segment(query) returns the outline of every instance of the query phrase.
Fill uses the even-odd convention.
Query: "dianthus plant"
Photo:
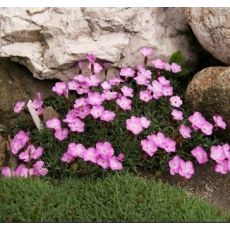
[[[120,68],[118,76],[107,77],[108,64],[99,60],[92,54],[87,54],[88,67],[91,73],[87,75],[83,74],[82,62],[78,63],[79,73],[70,80],[65,82],[56,82],[52,89],[59,97],[65,98],[68,109],[64,114],[46,121],[45,126],[52,131],[54,138],[61,144],[68,143],[60,158],[63,163],[69,165],[79,161],[84,161],[103,170],[122,170],[126,164],[128,146],[123,151],[112,143],[117,137],[104,136],[99,138],[94,144],[84,143],[73,141],[75,136],[84,136],[88,128],[87,122],[98,122],[113,135],[113,128],[121,130],[119,137],[122,141],[133,140],[133,144],[138,141],[136,148],[144,161],[150,158],[154,158],[163,153],[167,158],[168,167],[171,175],[178,174],[187,179],[191,178],[195,171],[194,163],[199,164],[204,164],[211,160],[215,163],[214,170],[219,173],[225,174],[230,171],[230,145],[226,143],[219,145],[213,145],[208,148],[199,143],[188,150],[189,160],[183,159],[179,148],[184,143],[190,143],[197,134],[209,138],[216,129],[226,129],[226,123],[220,115],[214,115],[212,121],[208,121],[200,112],[196,111],[187,116],[182,108],[183,102],[181,97],[175,93],[171,79],[166,76],[172,76],[182,72],[180,64],[166,62],[160,59],[150,59],[154,50],[148,47],[144,47],[139,50],[143,57],[143,63],[135,67]],[[4,167],[1,172],[5,176],[24,176],[33,175],[38,176],[47,174],[47,169],[43,166],[44,162],[40,160],[43,150],[41,146],[37,148],[29,142],[29,135],[21,130],[11,142],[11,154],[17,154],[22,151],[18,156],[19,160],[23,162],[15,171],[11,171],[9,167]],[[173,135],[169,135],[159,128],[158,124],[153,125],[154,115],[154,110],[147,113],[142,109],[160,101],[171,111],[167,114],[174,126]],[[43,102],[39,93],[33,103],[39,116],[43,111]],[[17,114],[25,107],[25,102],[17,102],[14,109]],[[118,118],[122,116],[122,124]],[[162,120],[164,112],[163,108],[162,113]],[[111,124],[115,124],[112,129]]]

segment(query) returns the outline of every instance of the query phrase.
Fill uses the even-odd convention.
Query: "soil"
[[[6,58],[0,58],[0,99],[1,97],[0,104],[0,132],[6,128],[6,126],[10,124],[19,119],[25,121],[29,121],[31,120],[30,116],[26,113],[22,112],[18,117],[13,111],[13,107],[17,101],[27,101],[35,96],[35,92],[40,92],[46,97],[54,95],[51,89],[55,81],[47,80],[41,81],[34,78],[30,72],[23,66],[17,63],[13,62]]]
[[[213,167],[209,165],[205,165],[201,166],[199,165],[195,170],[196,172],[191,179],[187,180],[179,176],[175,176],[167,175],[162,176],[162,180],[169,183],[171,185],[179,187],[185,189],[188,194],[195,195],[213,204],[218,207],[226,210],[230,212],[230,174],[225,175],[219,174],[214,172]]]

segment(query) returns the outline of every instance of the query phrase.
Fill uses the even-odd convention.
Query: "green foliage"
[[[114,121],[110,123],[105,123],[92,119],[90,116],[85,119],[85,133],[71,133],[67,140],[61,142],[55,139],[52,130],[45,129],[41,134],[32,126],[26,127],[26,123],[21,123],[13,127],[8,131],[12,136],[21,129],[30,131],[31,135],[31,141],[36,145],[44,146],[44,154],[42,158],[49,170],[49,176],[57,178],[61,178],[69,176],[89,176],[94,178],[108,173],[104,170],[92,164],[78,160],[69,166],[59,160],[67,148],[69,142],[83,143],[86,147],[95,146],[98,141],[107,141],[112,144],[117,154],[121,152],[125,154],[124,168],[134,171],[145,170],[168,172],[168,162],[175,153],[171,154],[158,150],[154,157],[148,157],[142,151],[140,143],[147,135],[158,132],[163,132],[169,137],[177,140],[177,152],[184,160],[194,160],[191,154],[191,150],[198,145],[202,146],[209,150],[210,146],[222,141],[215,134],[211,137],[205,136],[198,132],[194,132],[191,139],[183,139],[180,135],[178,130],[181,122],[172,120],[171,115],[171,108],[168,98],[162,98],[159,100],[153,100],[147,103],[140,101],[139,96],[140,86],[136,86],[133,82],[129,82],[129,86],[133,87],[135,91],[131,111],[124,111],[119,108],[114,101],[106,102],[104,106],[107,109],[116,112],[116,117]],[[151,126],[138,136],[133,135],[128,133],[125,121],[132,116],[146,116],[151,122]],[[69,106],[64,97],[54,96],[44,100],[45,106],[51,106],[60,114],[60,118],[64,118],[69,108]],[[176,77],[170,73],[163,73],[171,82],[174,87],[174,92],[183,97],[185,88],[181,79]],[[171,60],[178,61],[182,60],[182,55],[180,51],[172,55]],[[184,117],[186,118],[193,112],[183,104]],[[76,96],[73,92],[70,96],[71,104],[75,101]],[[157,77],[153,74],[153,79]]]
[[[170,62],[173,62],[178,64],[182,64],[184,60],[184,59],[183,55],[181,51],[177,51],[173,53],[170,58]]]
[[[43,158],[49,170],[49,175],[57,178],[69,175],[73,175],[84,176],[88,175],[96,178],[106,172],[89,163],[86,163],[81,160],[77,160],[74,165],[66,166],[60,159],[62,155],[67,149],[68,143],[73,142],[84,144],[86,147],[95,146],[98,141],[107,141],[113,144],[116,154],[121,152],[125,154],[124,168],[136,171],[140,169],[155,171],[168,172],[168,162],[175,153],[170,154],[160,150],[152,157],[146,156],[142,151],[140,143],[147,135],[158,132],[162,132],[169,137],[177,140],[177,152],[184,160],[194,160],[191,154],[191,150],[198,145],[204,146],[208,150],[212,145],[221,141],[217,136],[207,137],[200,133],[193,133],[191,139],[183,139],[180,135],[178,130],[181,123],[172,119],[171,114],[171,108],[168,98],[162,98],[159,100],[153,100],[147,103],[140,101],[139,96],[140,87],[134,86],[131,81],[129,85],[133,87],[135,90],[131,111],[124,111],[118,108],[115,101],[106,102],[104,106],[107,109],[116,112],[116,117],[114,121],[110,123],[103,123],[94,119],[90,116],[85,119],[86,128],[84,133],[71,133],[66,141],[58,142],[53,136],[52,131],[46,130],[41,133],[35,131],[32,137],[32,142],[43,146],[45,150]],[[125,121],[132,116],[146,116],[151,122],[151,126],[147,129],[137,136],[128,133]],[[58,100],[63,100],[63,98],[57,96],[52,98],[52,101],[48,100],[45,103],[53,106],[56,111],[68,111],[67,104],[62,104]],[[180,86],[180,81],[170,76],[168,76],[174,86],[175,91],[178,91],[182,99],[184,93]],[[186,119],[191,113],[185,106],[183,110]],[[65,113],[62,113],[62,118],[64,118]],[[63,108],[59,108],[60,104]]]
[[[0,178],[0,221],[3,222],[228,222],[230,217],[228,215],[203,201],[191,196],[186,195],[184,191],[156,181],[151,181],[126,173],[115,173],[103,179],[80,179],[78,180],[70,178],[62,181],[35,178],[31,179],[13,178],[12,180]]]
[[[174,77],[186,77],[184,76],[188,77],[188,75],[192,73],[193,69],[192,71],[191,65],[190,67],[187,63],[185,63],[184,57],[181,51],[177,51],[175,52],[171,55],[170,60],[171,64],[173,62],[183,66],[182,71],[178,73],[174,74]]]

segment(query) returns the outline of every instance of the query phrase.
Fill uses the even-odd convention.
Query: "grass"
[[[184,191],[160,182],[150,181],[128,173],[117,173],[97,180],[69,178],[61,181],[52,179],[19,179],[21,178],[6,179],[0,178],[0,222],[226,222],[230,220],[229,216],[209,204],[194,197],[186,195]]]

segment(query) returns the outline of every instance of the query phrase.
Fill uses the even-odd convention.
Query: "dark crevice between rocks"
[[[28,113],[24,112],[19,116],[13,112],[13,107],[17,101],[27,101],[34,98],[36,92],[41,92],[46,97],[54,95],[51,90],[52,86],[55,82],[52,80],[45,80],[41,81],[33,77],[32,73],[24,66],[12,61],[8,58],[0,58],[0,99],[1,97],[0,104],[0,130],[4,130],[7,127],[14,125],[18,121],[31,123],[31,119]]]

